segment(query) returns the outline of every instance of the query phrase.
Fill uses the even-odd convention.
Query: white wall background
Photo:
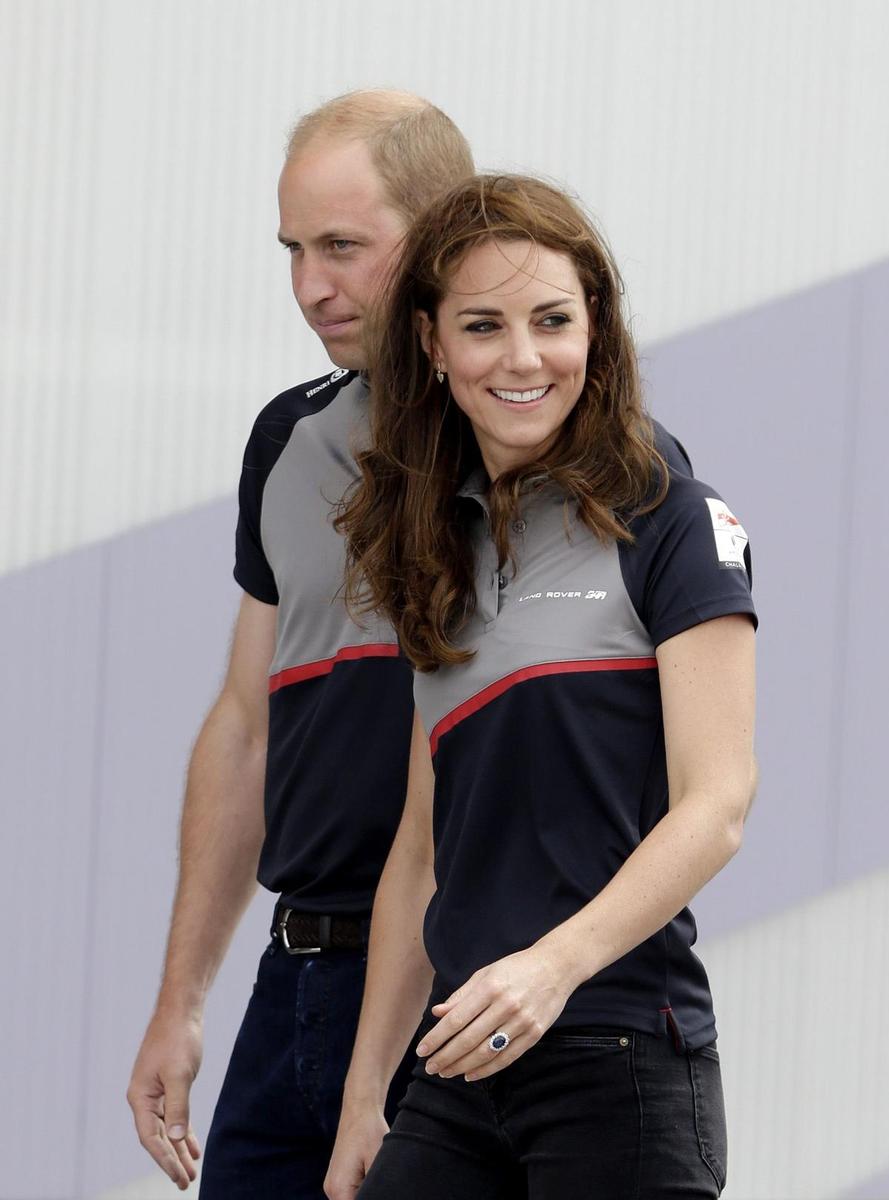
[[[467,132],[481,165],[545,172],[578,191],[601,219],[623,267],[640,342],[649,344],[889,256],[889,2],[873,0],[446,0],[0,0],[0,572],[7,572],[232,492],[252,417],[271,394],[328,366],[320,346],[304,329],[289,292],[286,258],[276,243],[275,183],[287,128],[297,114],[343,89],[388,84],[420,91],[446,109]],[[889,987],[887,874],[883,870],[710,942],[702,951],[713,976],[725,1059],[733,1160],[728,1198],[834,1198],[889,1167],[888,1033],[882,1013]],[[25,1136],[39,1142],[37,1094],[13,1113]],[[44,1003],[59,1046],[78,1037],[78,1020],[68,1027],[49,996]],[[171,871],[174,797],[159,812],[139,813],[146,826],[168,821]],[[75,851],[84,832],[79,812],[69,811],[62,831]],[[70,721],[70,698],[54,689],[50,720]],[[91,600],[71,609],[71,626],[100,620]],[[164,1192],[158,1178],[125,1194],[153,1199]],[[145,954],[159,960],[162,928],[148,931]],[[85,710],[90,656],[85,651],[79,705]],[[59,833],[58,815],[47,808],[46,837]],[[97,1032],[90,1053],[112,1054]],[[65,630],[55,629],[61,654],[71,647]],[[247,989],[230,974],[219,988]]]
[[[246,430],[257,409],[277,390],[324,370],[325,358],[288,301],[288,277],[276,234],[274,188],[285,131],[298,113],[342,89],[387,83],[419,91],[443,106],[467,132],[481,165],[542,171],[576,188],[599,216],[623,264],[640,341],[649,342],[887,255],[889,248],[889,151],[887,147],[889,5],[880,0],[446,0],[6,0],[0,0],[0,238],[2,285],[0,296],[0,511],[16,514],[3,525],[0,572],[223,495],[234,483]]]

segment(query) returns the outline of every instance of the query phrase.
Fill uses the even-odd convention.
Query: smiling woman
[[[581,519],[594,534],[624,542],[630,537],[623,514],[654,508],[667,490],[663,455],[676,455],[672,438],[659,439],[643,411],[634,348],[621,312],[619,273],[603,239],[573,201],[538,180],[480,176],[455,189],[418,219],[406,240],[402,267],[394,278],[371,337],[373,446],[357,459],[364,479],[340,525],[350,536],[353,568],[348,581],[351,600],[384,610],[396,624],[406,651],[420,669],[464,661],[472,655],[451,637],[475,604],[475,586],[462,524],[465,509],[457,489],[481,463],[491,484],[486,498],[499,560],[512,558],[511,527],[518,496],[531,478],[547,475],[576,502]]]
[[[387,614],[415,668],[415,717],[406,808],[375,901],[365,1000],[326,1192],[333,1199],[384,1200],[396,1196],[503,1198],[718,1196],[725,1181],[725,1128],[714,1013],[687,902],[737,851],[753,785],[753,610],[746,533],[716,491],[691,477],[677,442],[643,413],[632,343],[621,313],[619,277],[601,239],[573,201],[532,178],[478,176],[455,188],[416,222],[381,313],[370,359],[373,444],[356,457],[363,477],[337,518],[349,541],[349,599]],[[418,1019],[422,1027],[414,1078],[386,1141],[381,1105],[389,1078]],[[425,1014],[411,1006],[431,966],[435,974]]]
[[[574,264],[568,255],[530,242],[493,240],[472,247],[453,275],[449,290],[438,309],[435,326],[425,312],[420,314],[424,347],[441,373],[447,372],[452,395],[472,425],[490,479],[546,453],[582,391],[592,326],[592,315]]]

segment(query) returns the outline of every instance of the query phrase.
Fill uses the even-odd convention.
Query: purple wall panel
[[[86,1197],[152,1170],[134,1136],[124,1095],[129,1069],[155,996],[175,876],[175,840],[184,771],[192,739],[221,678],[238,592],[230,577],[235,502],[230,498],[0,581],[0,626],[16,635],[6,654],[0,705],[8,802],[1,860],[5,911],[21,910],[22,897],[35,897],[33,916],[7,924],[8,960],[28,985],[3,991],[3,1029],[16,1032],[3,1057],[7,1093],[17,1097],[2,1126],[0,1200]],[[889,298],[888,264],[656,346],[643,363],[653,410],[687,444],[699,476],[715,484],[751,532],[761,628],[759,748],[763,779],[743,853],[705,891],[695,906],[703,934],[711,936],[757,919],[889,861],[889,813],[874,765],[885,705],[881,685],[889,667],[884,639],[871,633],[867,618],[884,607],[889,502],[882,457],[889,433],[885,404],[889,366],[881,325]],[[205,1063],[194,1091],[194,1124],[203,1136],[264,938],[272,900],[263,893],[243,924],[207,1006]],[[45,1154],[45,1130],[53,1130],[53,1154]]]
[[[4,987],[0,990],[0,1031],[4,1101],[0,1135],[0,1195],[18,1200],[46,1200],[74,1195],[85,1090],[83,1054],[87,973],[84,948],[90,926],[97,808],[96,772],[101,753],[102,661],[101,630],[106,613],[105,582],[108,549],[96,548],[10,576],[0,586],[0,628],[4,633],[0,716],[3,744],[3,833],[0,839],[0,910],[3,914]]]
[[[844,1200],[889,1200],[889,1171],[873,1178],[844,1194]]]
[[[854,406],[853,333],[861,276],[852,276],[678,338],[650,350],[643,364],[652,411],[686,443],[698,476],[712,483],[738,514],[750,533],[754,567],[754,592],[760,617],[758,751],[763,779],[741,854],[704,892],[694,906],[703,935],[711,936],[764,916],[835,883],[838,758],[843,734],[838,688],[842,685],[847,582],[841,571],[848,532],[850,429],[850,406]]]
[[[152,1165],[136,1142],[124,1095],[132,1061],[155,998],[175,880],[177,826],[186,764],[196,731],[220,683],[240,591],[231,577],[235,504],[227,500],[119,538],[110,547],[105,746],[99,780],[100,812],[94,912],[90,946],[88,1103],[83,1140],[82,1190],[86,1196],[150,1171]],[[247,998],[268,922],[269,900],[248,921],[215,992],[207,1021],[207,1054],[193,1097],[194,1126],[205,1134],[234,1035]]]
[[[849,397],[847,417],[854,422],[850,461],[850,507],[846,515],[839,570],[844,619],[841,624],[842,666],[839,712],[841,727],[835,801],[836,865],[838,879],[845,881],[889,862],[889,807],[885,769],[879,763],[885,749],[887,702],[886,682],[889,677],[889,642],[882,624],[889,610],[889,486],[886,461],[889,450],[889,349],[887,345],[887,313],[889,309],[889,267],[883,265],[863,273],[858,284],[854,383],[857,396]],[[845,407],[845,397],[838,397],[838,407]]]

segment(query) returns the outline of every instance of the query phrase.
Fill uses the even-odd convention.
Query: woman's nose
[[[539,369],[541,362],[541,356],[532,336],[526,333],[513,335],[506,350],[504,365],[508,369],[523,374],[528,374]]]

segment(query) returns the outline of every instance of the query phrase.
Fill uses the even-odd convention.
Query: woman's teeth
[[[549,385],[534,389],[523,391],[511,391],[500,389],[491,389],[494,395],[501,399],[516,403],[526,403],[540,398],[547,392]]]

